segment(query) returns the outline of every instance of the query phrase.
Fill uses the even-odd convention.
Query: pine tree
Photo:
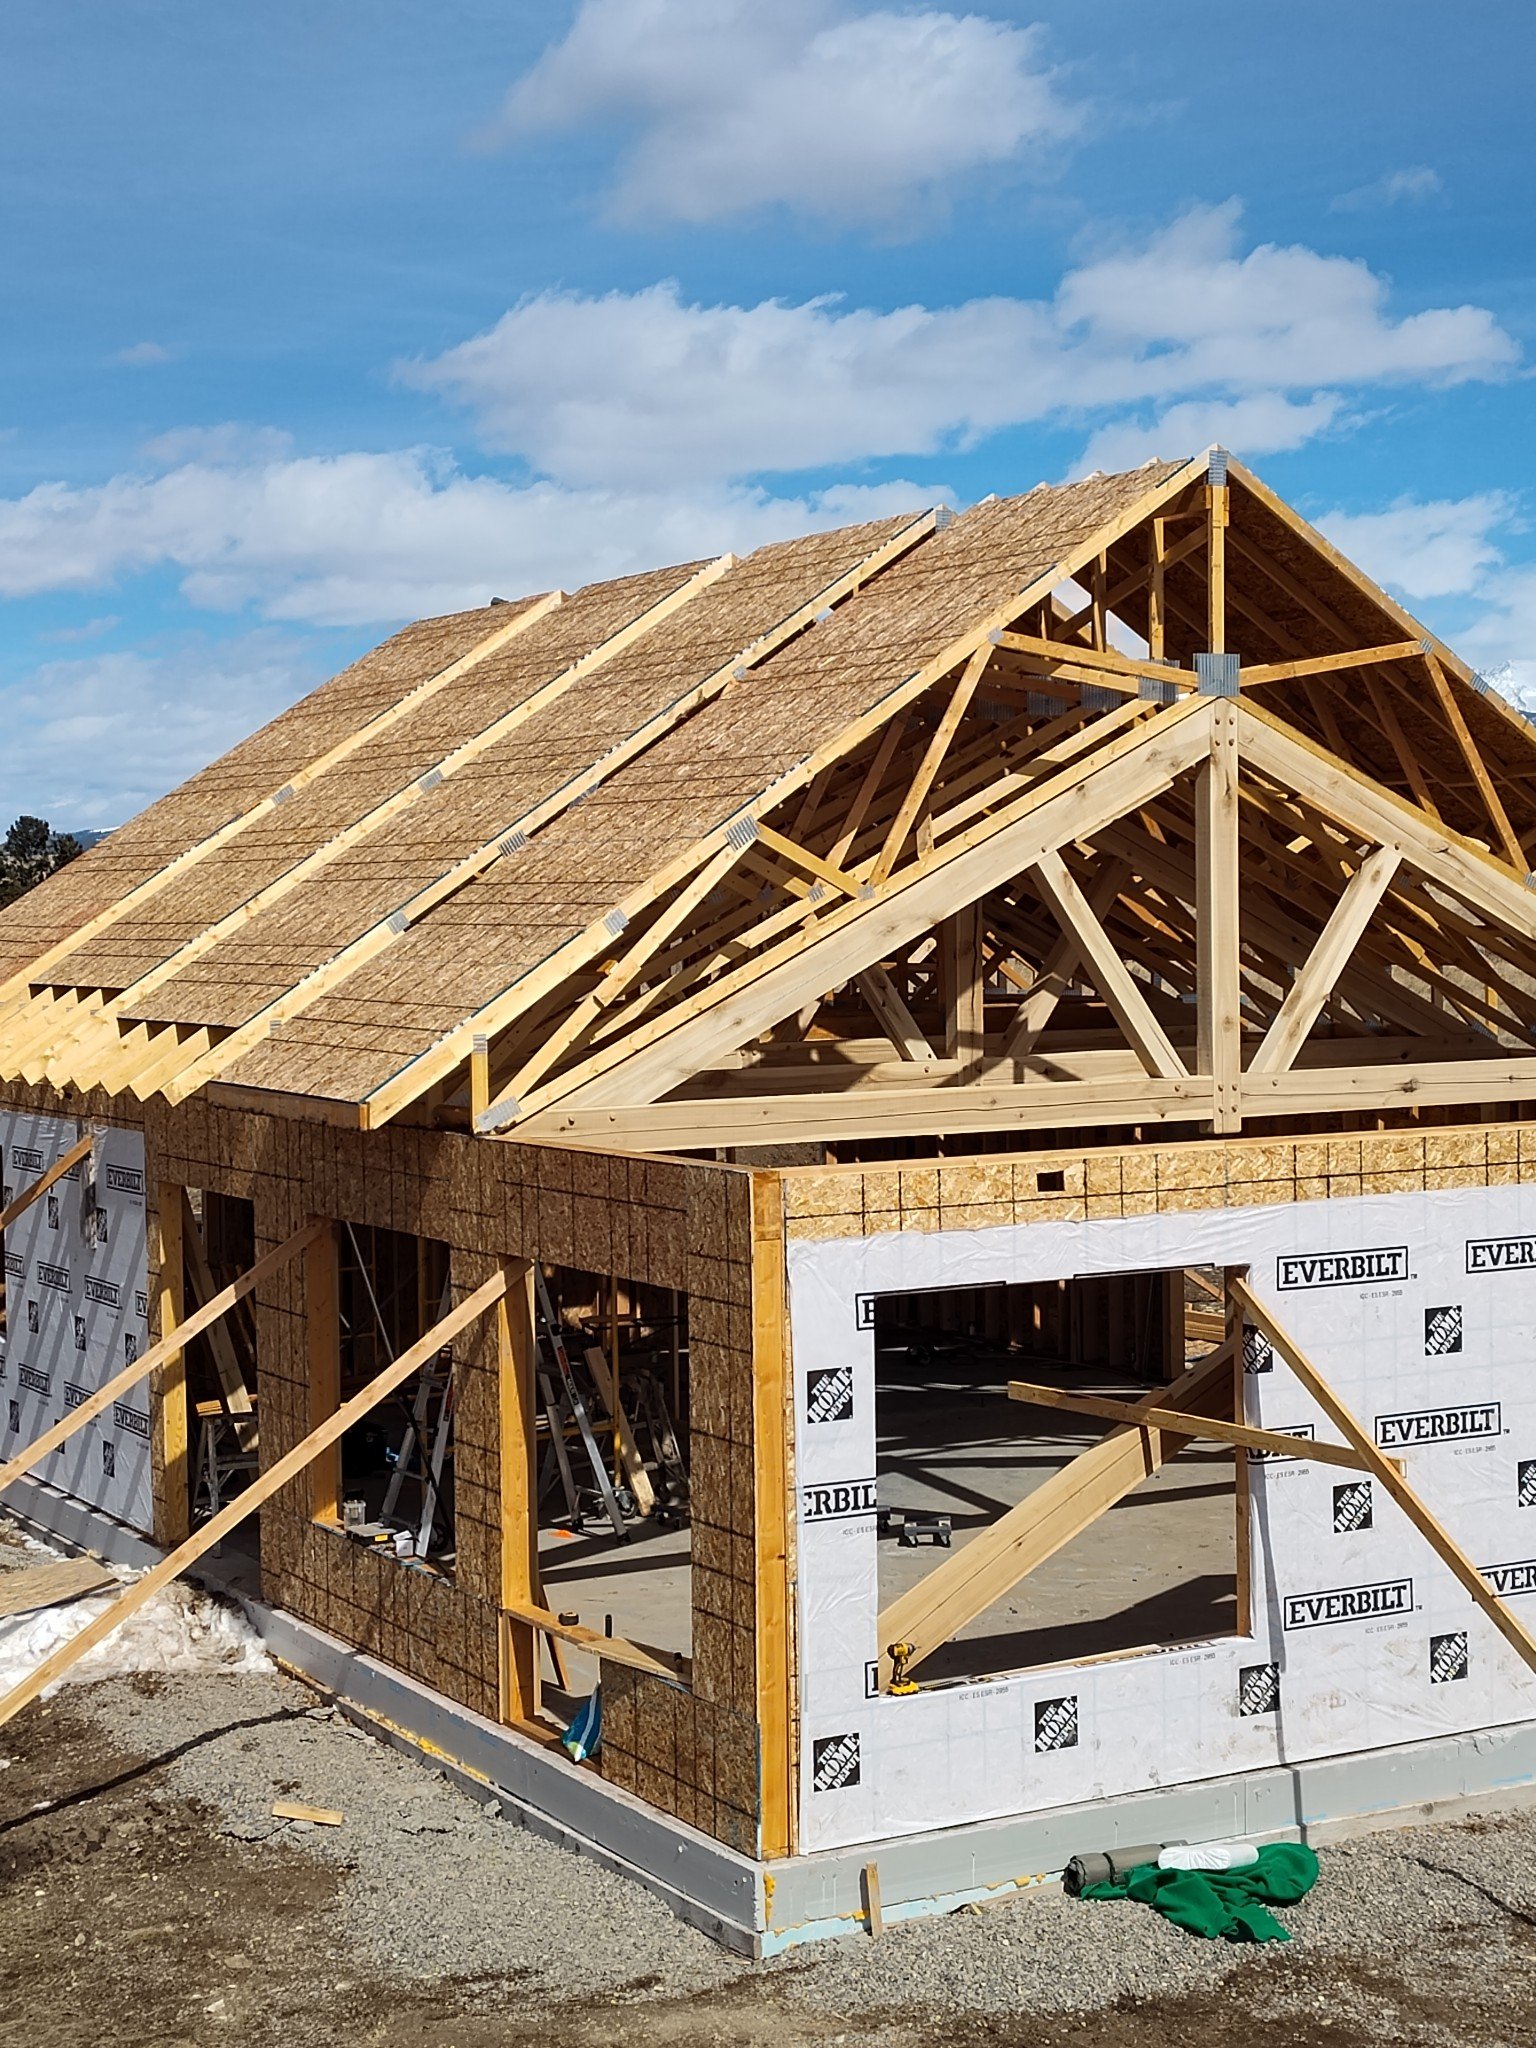
[[[45,820],[24,814],[14,821],[0,846],[0,905],[8,904],[78,856],[83,848],[72,835],[56,833]]]

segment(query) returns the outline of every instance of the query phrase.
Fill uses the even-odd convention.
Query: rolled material
[[[1133,1869],[1157,1863],[1166,1844],[1148,1844],[1080,1855],[1068,1861],[1063,1873],[1063,1887],[1068,1894],[1075,1896],[1094,1884],[1106,1883],[1123,1878]]]

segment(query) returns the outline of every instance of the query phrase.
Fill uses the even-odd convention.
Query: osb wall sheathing
[[[787,1239],[843,1238],[903,1231],[957,1230],[1338,1198],[1356,1195],[1536,1181],[1536,1125],[1509,1123],[1344,1136],[1146,1144],[1130,1149],[1077,1149],[955,1161],[791,1169],[783,1173]]]
[[[174,1110],[131,1111],[117,1099],[72,1097],[65,1105],[48,1089],[9,1088],[0,1106],[144,1126],[150,1196],[165,1182],[251,1200],[260,1257],[315,1214],[434,1238],[449,1245],[454,1299],[463,1299],[508,1255],[614,1274],[685,1293],[690,1316],[693,1655],[691,1692],[610,1666],[604,1676],[603,1774],[669,1812],[749,1854],[758,1848],[760,1797],[758,1771],[751,1209],[751,1176],[728,1167],[545,1150],[393,1126],[369,1135],[192,1102]],[[261,1512],[263,1596],[490,1718],[498,1716],[499,1399],[492,1319],[484,1319],[455,1344],[461,1376],[456,1417],[458,1564],[453,1582],[382,1557],[311,1521],[302,1481],[275,1498]],[[263,1464],[288,1451],[311,1428],[303,1259],[279,1270],[255,1295]]]

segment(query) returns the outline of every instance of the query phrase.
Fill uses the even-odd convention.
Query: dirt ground
[[[741,1969],[718,1988],[677,1998],[664,1983],[639,1980],[600,2000],[551,2003],[514,1973],[487,1978],[389,1979],[357,1952],[337,1903],[347,1865],[318,1861],[293,1840],[239,1841],[219,1832],[213,1812],[169,1788],[178,1748],[135,1756],[104,1735],[85,1686],[25,1714],[4,1735],[10,1762],[0,1773],[0,2048],[192,2048],[214,2043],[301,2048],[507,2048],[534,2041],[583,2047],[782,2048],[786,2042],[879,2043],[884,2048],[980,2048],[980,2043],[1059,2048],[1198,2048],[1264,2037],[1305,2047],[1349,2041],[1503,2044],[1536,2042],[1536,1914],[1498,1899],[1493,1922],[1447,1914],[1393,1958],[1320,1952],[1298,1973],[1299,1949],[1251,1954],[1223,1983],[1183,1998],[1127,2001],[1080,2017],[816,2009],[794,1993],[796,1973],[819,1967],[812,1951],[788,1970]],[[176,1681],[141,1677],[125,1683],[150,1692]],[[1467,1879],[1468,1909],[1487,1912]]]

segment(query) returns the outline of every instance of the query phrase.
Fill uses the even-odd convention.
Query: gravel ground
[[[793,2041],[960,2048],[999,2043],[1104,2048],[1211,2048],[1263,2028],[1307,2048],[1362,2034],[1424,2048],[1500,2048],[1536,2040],[1536,1814],[1525,1811],[1378,1835],[1322,1850],[1322,1877],[1309,1899],[1283,1913],[1294,1941],[1264,1951],[1195,1941],[1136,1905],[1089,1905],[1048,1892],[811,1948],[757,1967],[729,1957],[640,1888],[509,1823],[442,1778],[355,1729],[303,1687],[274,1674],[126,1676],[68,1688],[0,1733],[0,2048],[95,2048],[104,2035],[100,1982],[122,1986],[142,2029],[113,2013],[115,2043],[281,2042],[284,2048],[354,2047],[504,2048],[553,2038],[574,2048],[709,2043],[771,2048]],[[284,1796],[343,1812],[339,1828],[273,1819],[271,1802]]]

